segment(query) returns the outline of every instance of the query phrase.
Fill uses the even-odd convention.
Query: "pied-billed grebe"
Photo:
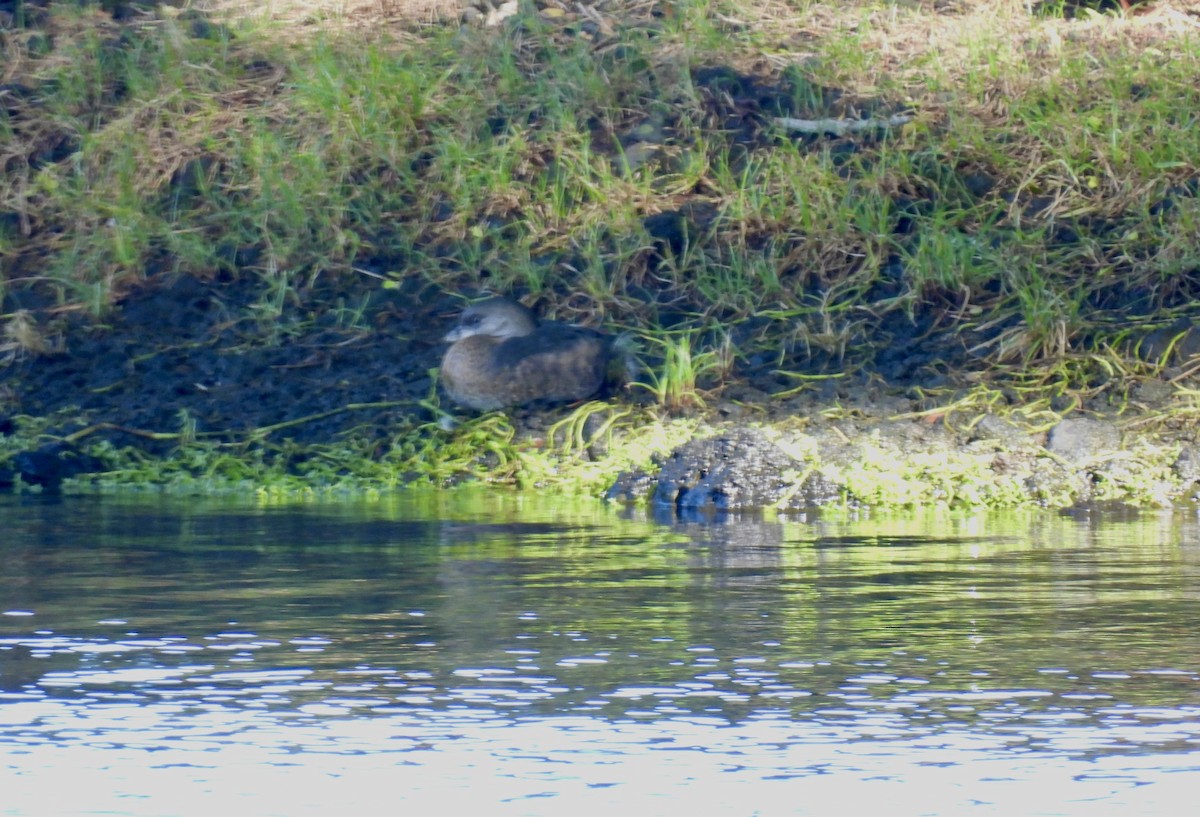
[[[470,306],[462,313],[458,325],[444,337],[451,345],[441,361],[441,379],[450,398],[457,403],[478,410],[490,410],[537,402],[566,402],[589,398],[619,379],[621,353],[616,350],[614,337],[588,328],[549,321],[540,323],[529,309],[509,299],[497,297]]]

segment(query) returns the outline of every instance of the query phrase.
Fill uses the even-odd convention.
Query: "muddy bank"
[[[0,483],[56,487],[68,478],[118,469],[133,456],[171,462],[194,440],[203,440],[249,462],[294,464],[297,474],[317,449],[353,444],[369,458],[383,458],[401,436],[420,436],[444,425],[447,412],[469,422],[474,415],[440,401],[433,376],[444,347],[440,340],[465,300],[415,280],[396,288],[380,287],[373,279],[317,281],[271,315],[259,317],[270,291],[249,277],[210,280],[162,274],[131,295],[103,323],[72,313],[61,318],[44,354],[15,357],[0,369]],[[845,376],[795,359],[757,366],[747,361],[702,396],[706,406],[693,410],[695,439],[637,469],[613,463],[607,496],[689,514],[763,507],[796,510],[823,504],[902,505],[935,501],[958,505],[1034,503],[1059,506],[1102,501],[1167,504],[1190,501],[1200,478],[1200,452],[1189,424],[1169,422],[1179,397],[1165,378],[1143,381],[1120,415],[1107,396],[1029,421],[1001,397],[989,411],[932,405],[926,390],[951,376],[924,366],[932,346],[954,340],[930,335],[909,345],[909,359],[892,349],[886,359],[916,376],[887,378],[876,365]],[[556,456],[546,432],[572,410],[561,406],[511,411],[512,445]],[[628,420],[607,432],[634,445],[644,428],[667,418],[646,389],[634,387],[611,402]],[[588,445],[582,454],[603,469],[608,445]],[[825,375],[801,390],[782,371]],[[9,294],[25,308],[35,307],[31,293]],[[475,460],[491,462],[499,455],[481,447]]]

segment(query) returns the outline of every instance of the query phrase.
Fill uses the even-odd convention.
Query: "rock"
[[[635,142],[626,147],[613,161],[614,169],[624,174],[630,174],[657,156],[662,150],[662,146],[653,143],[643,142]]]
[[[759,432],[741,429],[727,432],[712,438],[690,441],[670,454],[658,476],[652,500],[655,506],[671,506],[679,510],[710,510],[725,511],[758,508],[774,505],[792,493],[793,483],[783,475],[798,468],[799,463]]]
[[[615,421],[615,415],[619,415],[619,410],[611,408],[605,411],[599,411],[588,415],[584,422],[583,437],[587,442],[586,453],[594,461],[598,461],[608,456],[610,449],[611,436],[605,433],[606,429]]]
[[[508,2],[504,2],[495,9],[487,13],[485,17],[484,25],[488,27],[495,27],[510,17],[515,16],[519,10],[519,4],[513,0],[509,0]]]
[[[1172,324],[1153,331],[1144,336],[1136,346],[1136,352],[1142,360],[1161,364],[1182,361],[1200,353],[1200,333],[1190,319],[1183,318]]]
[[[716,411],[723,419],[731,419],[735,420],[744,417],[746,413],[746,408],[742,405],[729,401],[722,401],[717,404]]]
[[[13,458],[12,463],[22,482],[29,485],[37,485],[53,489],[57,488],[65,479],[81,474],[100,470],[102,466],[99,461],[66,445],[53,443],[31,451],[21,452]]]
[[[988,414],[983,416],[971,431],[970,438],[971,442],[984,440],[996,442],[1005,448],[1012,449],[1018,448],[1030,442],[1030,437],[1024,430],[1007,420],[993,414]]]
[[[1171,468],[1179,478],[1186,483],[1194,483],[1200,481],[1200,446],[1193,444],[1183,447]]]
[[[187,9],[178,16],[178,20],[187,24],[188,35],[192,38],[217,42],[234,40],[235,36],[231,29],[223,25],[210,20],[204,12],[196,9]]]
[[[605,500],[623,502],[636,502],[649,496],[654,490],[656,486],[656,479],[645,471],[635,470],[620,473],[605,495]]]
[[[1137,385],[1134,391],[1134,398],[1138,401],[1153,406],[1161,406],[1172,400],[1177,390],[1170,384],[1158,379],[1151,379]]]
[[[1091,501],[1095,482],[1084,473],[1079,472],[1056,461],[1042,458],[1037,467],[1028,472],[1024,480],[1024,487],[1029,497],[1048,506],[1061,507],[1074,504],[1082,505]]]
[[[643,120],[634,126],[621,138],[622,150],[614,160],[615,167],[620,171],[630,173],[657,156],[670,139],[664,116],[659,112]]]
[[[791,499],[786,506],[790,509],[826,505],[844,501],[847,493],[844,487],[833,481],[820,471],[815,471],[806,477],[800,489]]]
[[[1047,450],[1072,464],[1077,465],[1101,454],[1119,449],[1121,442],[1121,432],[1110,422],[1089,418],[1073,418],[1063,420],[1050,430],[1046,445]]]
[[[687,247],[689,237],[695,234],[695,230],[690,227],[688,220],[684,214],[678,211],[668,211],[644,217],[642,225],[651,238],[655,240],[656,248],[664,257],[668,257],[664,249],[669,249],[671,256],[678,257],[682,255]]]
[[[961,176],[961,180],[965,189],[973,196],[977,198],[982,198],[991,192],[996,187],[996,180],[990,175],[980,171],[976,171],[966,173]]]

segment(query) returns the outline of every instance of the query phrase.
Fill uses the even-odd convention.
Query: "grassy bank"
[[[381,3],[346,17],[278,13],[271,19],[163,7],[115,18],[97,6],[30,5],[3,32],[0,205],[0,352],[11,367],[37,368],[39,358],[81,353],[80,325],[104,326],[133,292],[174,275],[198,278],[219,292],[234,282],[252,281],[256,295],[230,320],[251,320],[261,343],[286,344],[321,320],[366,337],[379,330],[373,292],[518,293],[560,318],[602,324],[640,337],[648,367],[628,424],[674,440],[679,417],[730,402],[751,419],[776,420],[801,395],[836,413],[847,401],[830,383],[884,383],[907,394],[934,419],[968,424],[985,412],[1009,415],[1035,432],[1072,410],[1127,413],[1146,381],[1167,383],[1153,413],[1177,427],[1194,423],[1196,401],[1187,364],[1200,277],[1196,162],[1200,161],[1200,54],[1189,4],[1162,2],[1143,15],[1029,13],[1025,3],[746,2],[602,3],[589,10],[528,3],[498,25],[459,26],[456,15]],[[500,418],[484,418],[447,433],[414,408],[395,428],[386,450],[407,452],[389,472],[377,438],[331,440],[338,453],[308,451],[304,461],[332,460],[332,473],[398,481],[438,450],[460,444],[470,463],[444,471],[550,483],[564,462],[513,469],[522,437]],[[220,434],[190,439],[183,420],[176,460],[190,476],[219,473],[208,458],[233,457],[256,480],[264,467]],[[13,388],[0,413],[27,413]],[[318,303],[308,294],[322,287],[347,296]]]

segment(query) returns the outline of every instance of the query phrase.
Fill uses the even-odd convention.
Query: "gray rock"
[[[712,510],[723,511],[759,508],[775,504],[787,494],[793,485],[783,477],[785,472],[796,469],[800,464],[759,432],[742,429],[727,432],[713,438],[689,441],[671,454],[659,474],[652,500],[656,506],[670,506],[680,510]]]
[[[1176,390],[1172,385],[1161,380],[1155,379],[1140,383],[1134,390],[1134,398],[1140,402],[1155,406],[1161,406],[1174,397]]]
[[[1172,467],[1177,476],[1182,480],[1189,483],[1200,481],[1200,446],[1193,444],[1184,447],[1180,452]]]
[[[1030,436],[1021,428],[1005,419],[993,414],[988,414],[983,416],[971,431],[970,441],[986,440],[995,442],[1006,448],[1016,449],[1030,442]]]
[[[1053,507],[1059,507],[1072,504],[1082,505],[1091,501],[1095,482],[1087,474],[1055,461],[1043,458],[1038,467],[1029,472],[1024,481],[1025,489],[1032,499]]]
[[[1118,450],[1121,443],[1121,434],[1115,425],[1107,421],[1088,418],[1070,418],[1062,421],[1050,430],[1046,445],[1047,450],[1069,462],[1076,465],[1096,456]]]
[[[657,483],[653,476],[642,470],[621,472],[606,493],[604,498],[610,501],[625,502],[634,502],[646,498],[655,490]]]
[[[1158,363],[1167,363],[1181,361],[1200,353],[1200,333],[1195,325],[1188,319],[1184,318],[1171,325],[1153,331],[1144,336],[1137,345],[1136,352],[1141,359]]]

